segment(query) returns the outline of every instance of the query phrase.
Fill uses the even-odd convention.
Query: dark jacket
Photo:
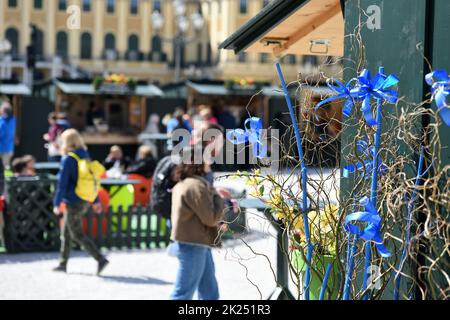
[[[15,135],[16,127],[16,119],[12,116],[5,118],[4,117],[0,117],[0,153],[10,153],[14,152]]]
[[[109,170],[115,165],[116,161],[119,161],[120,165],[120,167],[124,170],[129,166],[130,162],[129,158],[125,157],[120,160],[113,160],[105,159],[102,163],[106,170]]]
[[[151,178],[152,177],[155,170],[157,164],[154,158],[153,157],[149,157],[147,158],[142,160],[138,160],[138,161],[132,164],[126,169],[126,173],[129,174],[138,174],[143,176],[147,178]]]
[[[78,167],[77,160],[70,156],[66,155],[61,159],[61,164],[60,171],[58,175],[58,180],[56,192],[54,199],[54,206],[57,207],[63,202],[67,204],[74,204],[84,201],[76,195],[75,190],[78,178]],[[78,149],[73,152],[76,154],[82,159],[86,159],[90,157],[88,152],[84,149]]]

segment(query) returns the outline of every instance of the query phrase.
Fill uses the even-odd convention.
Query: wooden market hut
[[[135,150],[138,144],[138,134],[142,132],[147,124],[148,98],[159,97],[163,95],[162,91],[154,85],[139,80],[132,90],[118,86],[96,89],[92,80],[78,80],[58,79],[54,81],[56,86],[55,99],[55,112],[65,112],[72,126],[81,131],[84,139],[91,149],[96,149],[98,156],[105,156],[106,149],[112,145],[120,145],[131,152]],[[92,117],[96,118],[92,124]]]
[[[283,95],[280,89],[267,83],[261,83],[250,85],[236,85],[225,81],[205,80],[191,80],[186,82],[187,92],[187,106],[188,110],[198,107],[200,105],[205,105],[209,106],[213,109],[220,107],[224,107],[236,117],[236,122],[238,126],[243,118],[248,118],[248,114],[262,118],[265,126],[267,127],[271,125],[270,120],[272,115],[278,108],[282,106],[283,99]]]

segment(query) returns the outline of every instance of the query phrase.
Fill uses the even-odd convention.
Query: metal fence
[[[60,227],[62,223],[59,217],[54,215],[52,201],[55,188],[55,181],[43,179],[12,179],[7,181],[7,203],[5,215],[5,227],[4,231],[6,252],[11,253],[45,251],[54,251],[59,249],[60,243]],[[127,248],[148,248],[165,247],[169,242],[170,231],[165,219],[151,212],[150,208],[137,206],[124,210],[120,208],[114,211],[111,207],[105,212],[98,214],[89,209],[83,219],[83,229],[99,247],[122,249]]]

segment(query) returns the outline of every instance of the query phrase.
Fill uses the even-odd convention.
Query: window
[[[240,6],[239,11],[240,9],[240,14],[247,14],[247,9],[248,5],[247,0],[240,0]]]
[[[139,1],[137,0],[130,0],[130,13],[133,15],[137,15],[139,11]]]
[[[67,9],[67,1],[65,0],[59,0],[58,5],[59,12],[60,11],[66,11]]]
[[[115,40],[115,36],[113,34],[109,33],[105,35],[105,41],[104,46],[105,50],[115,50],[116,45]]]
[[[107,0],[106,7],[107,5],[107,13],[112,14],[116,13],[115,12],[115,0]]]
[[[15,57],[19,54],[19,33],[17,29],[13,28],[8,28],[5,33],[5,37],[11,44],[11,54],[14,58]]]
[[[17,0],[8,0],[8,7],[12,8],[16,8],[17,6]]]
[[[159,0],[153,0],[153,11],[159,11],[161,14],[161,1]]]
[[[200,64],[202,63],[203,59],[203,47],[202,43],[198,43],[197,46],[197,63]]]
[[[238,62],[246,62],[247,54],[244,52],[240,52],[238,55]]]
[[[307,55],[306,54],[303,58],[303,63],[306,64],[310,64],[314,66],[317,66],[318,63],[317,56]]]
[[[83,11],[88,12],[92,11],[91,10],[91,0],[83,0]]]
[[[261,53],[260,56],[260,63],[267,63],[269,59],[269,54],[267,53]]]
[[[137,35],[133,34],[129,36],[128,41],[128,55],[127,55],[129,60],[135,61],[139,60],[139,38]]]
[[[34,0],[34,8],[37,9],[41,9],[43,8],[43,4],[42,0]]]
[[[262,2],[262,6],[263,8],[268,5],[271,1],[272,0],[263,0]]]
[[[36,40],[35,51],[37,59],[40,60],[44,58],[43,56],[44,54],[44,35],[43,31],[38,28],[36,30]]]
[[[63,31],[59,31],[56,36],[56,55],[63,58],[67,58],[68,54],[68,38],[67,33]]]
[[[152,52],[161,52],[162,50],[162,40],[160,36],[156,35],[152,37],[152,42],[151,40],[152,48]]]
[[[81,59],[92,59],[92,37],[90,33],[89,33],[86,32],[81,35],[81,51],[80,53]]]
[[[295,65],[296,63],[296,56],[292,54],[290,54],[286,56],[286,58],[285,62],[288,64]]]

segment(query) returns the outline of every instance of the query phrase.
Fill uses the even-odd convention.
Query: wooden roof
[[[262,21],[283,5],[287,4],[286,0],[276,2],[240,28],[239,30],[223,43],[219,47],[237,51],[273,53],[277,55],[291,54],[304,55],[314,55],[343,56],[344,52],[344,20],[340,0],[321,0],[293,1],[297,6],[287,12],[280,9],[280,14],[276,17],[271,18],[268,26],[265,26],[267,30],[261,34],[261,24],[258,25],[258,21]],[[252,29],[259,34],[257,37],[251,37]],[[244,34],[248,35],[243,39]]]

